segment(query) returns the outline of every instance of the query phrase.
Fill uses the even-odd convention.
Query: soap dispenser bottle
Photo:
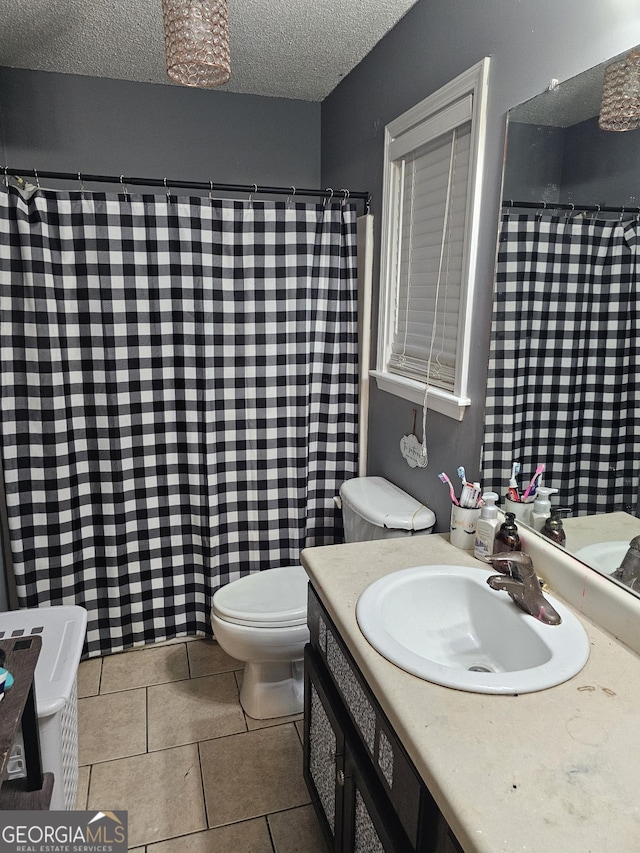
[[[497,530],[500,524],[496,503],[499,498],[498,494],[491,492],[486,492],[482,497],[484,502],[481,511],[480,517],[477,523],[476,530],[474,548],[474,554],[476,558],[488,563],[488,556],[494,552],[494,545]]]
[[[515,523],[515,514],[507,511],[505,520],[496,534],[494,548],[494,553],[513,551],[521,551],[521,544],[517,526]]]
[[[563,527],[562,517],[562,513],[566,511],[558,508],[553,508],[551,515],[546,521],[541,531],[542,535],[548,538],[552,541],[564,547],[566,543],[566,534]]]
[[[537,491],[535,500],[529,521],[530,526],[538,532],[541,532],[545,523],[550,516],[552,511],[550,499],[550,495],[558,492],[558,489],[545,487],[540,486]]]

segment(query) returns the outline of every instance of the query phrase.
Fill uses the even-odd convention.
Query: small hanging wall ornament
[[[413,433],[408,435],[403,436],[400,442],[400,448],[402,456],[407,462],[410,467],[414,468],[418,467],[423,468],[427,466],[428,458],[423,452],[423,445],[418,439],[415,434],[415,429],[416,411],[413,409],[414,420]]]
[[[419,467],[424,468],[427,464],[427,458],[422,451],[422,444],[414,434],[403,436],[400,442],[400,447],[402,455],[411,468]]]

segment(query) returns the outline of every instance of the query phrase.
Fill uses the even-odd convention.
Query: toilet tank
[[[340,497],[345,537],[345,542],[354,542],[431,533],[435,522],[434,512],[383,477],[372,476],[352,479],[344,482],[340,489]]]

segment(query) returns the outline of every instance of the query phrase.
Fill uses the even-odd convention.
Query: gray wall
[[[438,530],[448,529],[449,495],[436,476],[445,469],[453,479],[457,465],[464,464],[468,474],[477,479],[482,439],[492,293],[506,110],[546,89],[552,77],[562,81],[640,42],[640,7],[635,0],[618,0],[614,8],[600,0],[456,0],[421,0],[322,104],[322,185],[337,187],[345,186],[372,191],[377,251],[379,246],[383,161],[383,132],[386,124],[487,55],[492,57],[482,220],[477,267],[476,332],[473,343],[470,380],[471,407],[460,424],[430,411],[427,420],[429,463],[426,469],[410,469],[399,453],[400,438],[412,430],[414,405],[372,388],[370,423],[369,473],[384,475],[432,507],[438,516]]]
[[[613,206],[640,206],[640,130],[625,132],[601,131],[595,118],[567,128],[562,180],[562,201],[578,204],[597,204]]]
[[[542,201],[550,203],[560,202],[566,133],[565,128],[518,123],[510,120],[507,135],[507,154],[505,163],[503,189],[502,194],[503,198],[518,201],[538,202]]]
[[[154,177],[232,183],[317,187],[320,179],[320,104],[300,101],[77,76],[0,68],[0,140],[3,165],[42,170]]]
[[[515,200],[557,202],[581,205],[625,206],[640,207],[640,130],[628,132],[600,131],[596,117],[566,128],[509,122],[508,140],[503,193],[504,198]]]

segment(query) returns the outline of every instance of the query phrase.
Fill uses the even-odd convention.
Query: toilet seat
[[[239,625],[268,628],[291,627],[307,624],[307,593],[308,577],[302,566],[297,565],[266,570],[243,577],[218,589],[213,597],[213,612],[219,619]]]

